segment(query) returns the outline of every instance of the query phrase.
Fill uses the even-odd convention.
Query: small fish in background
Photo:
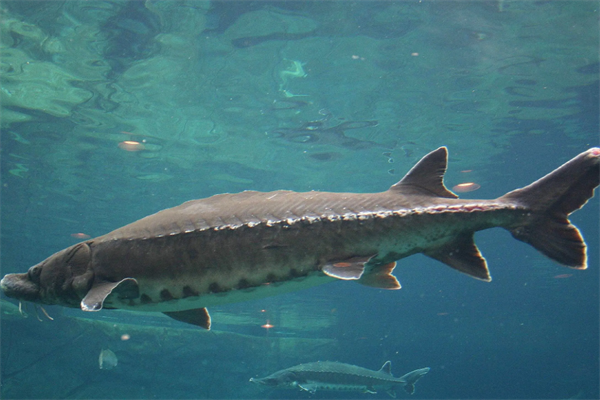
[[[395,387],[402,387],[408,394],[413,394],[415,390],[415,383],[431,370],[427,367],[415,370],[397,378],[391,374],[391,361],[385,362],[380,370],[376,371],[345,363],[324,361],[302,364],[278,371],[264,378],[251,378],[250,381],[268,386],[280,388],[296,388],[313,393],[319,390],[326,390],[349,391],[374,394],[379,390],[385,390],[391,397],[396,398]]]
[[[564,279],[569,278],[573,276],[572,274],[558,274],[560,275],[556,275],[552,278],[557,279]]]
[[[116,367],[118,363],[118,361],[117,357],[114,352],[109,349],[104,349],[100,352],[99,359],[99,368],[102,369],[106,370],[110,370]]]
[[[461,183],[454,186],[453,186],[452,190],[457,193],[465,193],[477,190],[481,187],[479,184],[472,182],[464,182],[466,183]]]
[[[70,235],[72,237],[76,239],[82,239],[80,240],[88,239],[92,236],[89,235],[81,232],[79,233],[74,233]]]

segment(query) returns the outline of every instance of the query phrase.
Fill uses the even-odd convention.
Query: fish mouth
[[[40,291],[39,287],[28,279],[27,273],[17,273],[15,274],[7,274],[0,282],[0,288],[4,293],[7,296],[18,300],[34,302],[40,302]]]
[[[264,385],[268,385],[267,384],[264,379],[256,378],[250,378],[249,381],[255,383]]]

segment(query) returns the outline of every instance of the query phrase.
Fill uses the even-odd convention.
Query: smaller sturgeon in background
[[[431,370],[427,367],[415,370],[408,373],[399,378],[395,378],[391,373],[391,361],[385,362],[381,369],[376,371],[345,363],[324,361],[310,363],[302,364],[278,371],[264,378],[251,378],[249,381],[277,388],[296,388],[313,393],[319,390],[327,390],[350,391],[375,394],[379,390],[384,390],[392,397],[396,397],[395,388],[401,386],[408,394],[413,394],[415,390],[415,383]]]
[[[569,220],[569,215],[583,206],[593,195],[600,182],[600,148],[589,149],[536,182],[492,200],[460,199],[445,187],[443,178],[447,165],[447,148],[441,147],[422,158],[398,183],[380,193],[349,193],[276,191],[267,193],[251,191],[234,194],[223,194],[189,202],[154,214],[99,237],[92,238],[56,253],[23,273],[7,274],[0,282],[0,288],[7,296],[23,301],[80,308],[84,311],[98,311],[104,308],[160,312],[172,318],[209,329],[211,321],[206,307],[255,299],[303,289],[338,279],[347,280],[382,289],[400,289],[400,283],[392,273],[398,260],[418,253],[422,253],[472,277],[485,281],[492,280],[486,263],[474,241],[474,232],[495,227],[507,229],[516,239],[529,244],[556,262],[575,269],[587,269],[587,247],[580,232]]]

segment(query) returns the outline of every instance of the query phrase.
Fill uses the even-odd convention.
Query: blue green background
[[[56,251],[76,243],[75,233],[97,236],[162,209],[218,193],[275,189],[368,192],[387,190],[423,155],[444,144],[450,152],[447,186],[473,181],[482,187],[460,197],[493,198],[532,182],[589,147],[598,146],[598,1],[491,1],[213,1],[5,1],[1,3],[1,273],[23,272]],[[24,319],[11,299],[1,298],[1,397],[18,399],[327,398],[388,398],[386,393],[376,394],[268,390],[247,381],[302,362],[334,360],[377,369],[388,359],[396,376],[427,365],[432,371],[418,383],[414,399],[581,399],[599,398],[599,221],[597,197],[572,216],[589,243],[589,270],[573,271],[560,267],[498,228],[476,234],[477,243],[489,262],[493,282],[479,282],[420,255],[401,260],[395,272],[404,287],[391,293],[342,281],[283,296],[212,308],[213,328],[209,333],[156,315],[109,311],[92,313],[47,306],[52,322],[29,306]],[[120,360],[113,370],[99,370],[98,357],[102,349],[111,349]],[[117,146],[126,139],[141,142],[145,149],[130,153]],[[268,320],[275,328],[261,328]]]

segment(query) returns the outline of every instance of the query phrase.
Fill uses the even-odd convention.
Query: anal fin
[[[201,327],[205,329],[210,330],[211,323],[211,319],[208,310],[205,308],[199,308],[197,309],[193,309],[181,311],[169,312],[162,313],[172,318],[181,322],[187,323]]]
[[[474,242],[473,234],[467,234],[453,238],[442,245],[431,249],[425,250],[424,254],[445,264],[461,272],[481,280],[488,281],[492,281],[487,267],[487,263]]]

